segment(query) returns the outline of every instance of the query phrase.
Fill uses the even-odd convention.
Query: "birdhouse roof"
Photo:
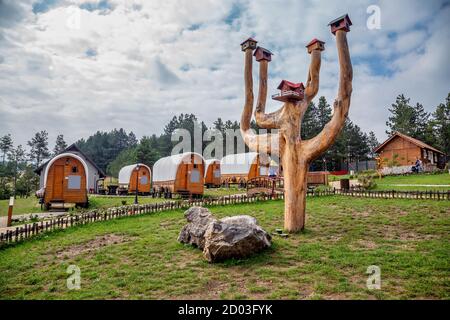
[[[302,82],[298,83],[294,83],[286,80],[282,80],[278,87],[276,88],[281,90],[284,84],[287,84],[289,87],[294,88],[303,88],[304,90],[304,86]]]
[[[348,15],[349,14],[345,14],[331,21],[328,25],[331,25],[346,18],[348,21],[350,26],[351,24],[352,26],[352,23]]]
[[[241,45],[242,45],[247,42],[250,41],[256,42],[255,43],[259,42],[254,39],[250,37],[249,38],[242,42]]]
[[[270,54],[273,55],[273,53],[269,50],[262,47],[258,46],[255,51],[254,53],[254,57],[260,49],[261,51],[262,49],[262,51]]]
[[[308,47],[318,42],[324,44],[325,42],[320,40],[316,38],[315,38],[309,42],[306,46],[307,47]]]

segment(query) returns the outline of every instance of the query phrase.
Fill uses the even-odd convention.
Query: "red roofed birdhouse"
[[[256,47],[257,41],[252,38],[248,38],[248,39],[241,43],[241,47],[242,51],[244,51],[249,48],[253,50],[257,48]]]
[[[254,54],[255,57],[258,62],[262,60],[271,61],[271,57],[272,53],[269,50],[258,46],[255,51]]]
[[[304,88],[305,90],[303,83],[293,83],[289,81],[285,80],[282,80],[277,89],[281,90],[282,91],[278,94],[272,95],[272,99],[285,102],[292,101],[296,101],[303,100],[304,96]]]
[[[313,50],[318,50],[322,51],[325,50],[324,44],[326,43],[322,41],[317,39],[318,38],[314,38],[311,42],[306,45],[308,52],[310,55]]]
[[[331,26],[331,31],[335,36],[336,31],[339,30],[343,30],[347,32],[351,31],[350,30],[350,25],[351,27],[352,23],[347,13],[344,15],[330,22],[328,25]]]

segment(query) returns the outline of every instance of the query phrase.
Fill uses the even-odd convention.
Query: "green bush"
[[[375,175],[373,174],[363,174],[358,177],[358,181],[364,189],[369,190],[371,190],[375,188],[377,184],[375,183],[374,179]]]
[[[4,184],[5,185],[0,185],[0,200],[8,199],[13,195],[13,191],[12,190],[8,185]]]

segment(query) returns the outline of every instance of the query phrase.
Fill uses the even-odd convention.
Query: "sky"
[[[335,40],[327,24],[336,17],[348,13],[353,23],[348,38],[354,73],[350,118],[366,132],[374,131],[381,142],[385,137],[385,123],[389,115],[387,110],[401,92],[414,103],[419,102],[431,113],[450,91],[450,27],[450,1],[397,0],[393,1],[360,0],[321,1],[309,0],[238,0],[160,0],[0,0],[0,135],[11,133],[16,144],[25,144],[37,131],[46,130],[52,147],[58,134],[63,134],[68,144],[87,137],[99,130],[107,131],[122,127],[138,136],[162,133],[165,124],[175,115],[182,113],[194,113],[209,126],[219,117],[225,120],[239,120],[244,104],[243,54],[239,44],[250,35],[275,54],[269,67],[269,95],[276,93],[276,87],[282,79],[306,83],[310,58],[304,46],[314,37],[326,42],[322,57],[319,96],[325,96],[331,105],[336,96],[339,73]],[[280,108],[280,103],[268,98],[267,113]],[[257,95],[257,63],[254,63],[254,91]],[[375,19],[379,11],[380,25],[366,23]]]

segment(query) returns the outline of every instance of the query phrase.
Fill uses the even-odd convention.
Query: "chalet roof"
[[[316,38],[312,39],[305,47],[308,47],[316,43],[317,42],[323,43],[324,44],[325,42],[320,40]]]
[[[249,38],[242,42],[241,44],[242,46],[245,42],[249,41],[252,41],[256,43],[258,42],[258,41],[250,37]]]
[[[128,165],[121,168],[120,172],[119,170],[118,183],[121,184],[128,184],[130,183],[130,179],[133,171],[139,165],[140,167],[144,167],[148,169],[151,175],[151,168],[146,165],[141,163],[137,163],[137,164]]]
[[[75,143],[73,144],[72,144],[58,154],[60,154],[70,152],[75,152],[81,154],[86,160],[92,164],[99,173],[101,178],[106,176],[106,175],[103,170],[96,165],[95,162],[77,147]],[[41,174],[40,173],[50,161],[52,159],[49,159],[49,160],[42,164],[37,168],[33,171],[37,174]]]
[[[252,164],[256,162],[258,155],[260,158],[260,164],[270,164],[270,157],[266,154],[262,153],[250,152],[248,153],[231,154],[223,157],[220,162],[221,169],[221,174],[248,174]]]
[[[431,150],[444,155],[445,154],[441,151],[419,140],[406,135],[397,131],[396,131],[385,141],[373,150],[377,153],[396,137],[400,137],[406,140],[423,149],[426,149]]]
[[[257,53],[259,50],[261,50],[270,54],[273,55],[273,53],[269,50],[265,48],[258,46],[255,51],[254,54],[255,57]]]
[[[276,88],[278,89],[282,89],[284,83],[286,83],[289,87],[294,88],[304,88],[304,86],[302,82],[298,83],[294,83],[286,80],[282,80],[278,87]]]
[[[348,15],[349,14],[345,14],[331,21],[328,25],[331,25],[345,18],[347,18],[348,22],[349,20],[349,25],[352,25],[352,23]]]
[[[204,163],[204,159],[200,154],[193,152],[184,152],[186,153],[177,154],[162,158],[155,162],[153,169],[153,182],[167,181],[171,181],[175,180],[177,175],[178,167],[181,163],[191,163],[191,156],[194,155],[194,163],[197,164]]]

